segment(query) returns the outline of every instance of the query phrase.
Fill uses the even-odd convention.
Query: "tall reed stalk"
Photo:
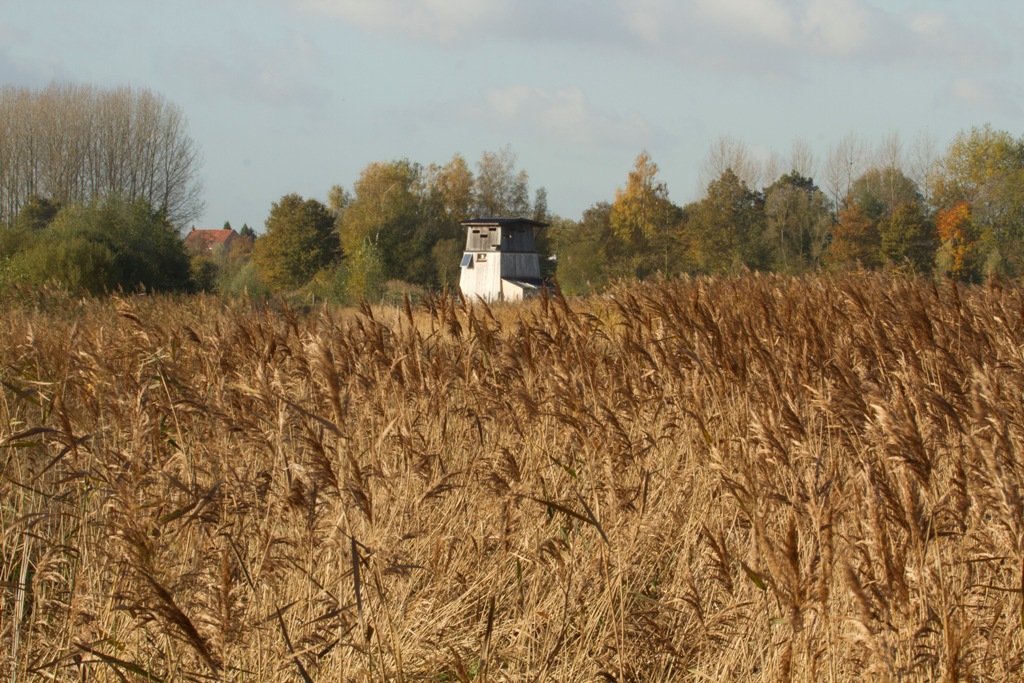
[[[800,279],[761,275],[625,285],[602,297],[484,306],[441,296],[393,308],[295,310],[283,304],[207,297],[27,298],[0,318],[0,663],[12,680],[435,681],[845,681],[1020,680],[1024,663],[1024,345],[1024,288],[1008,283],[971,287],[894,275],[844,274]]]

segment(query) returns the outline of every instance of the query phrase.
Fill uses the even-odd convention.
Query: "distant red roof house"
[[[196,254],[213,252],[217,247],[222,247],[226,250],[240,236],[232,229],[197,229],[193,228],[184,240],[185,247]]]

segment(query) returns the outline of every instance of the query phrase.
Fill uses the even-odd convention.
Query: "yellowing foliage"
[[[657,180],[658,167],[647,152],[643,151],[637,157],[633,168],[629,173],[625,188],[617,188],[610,218],[612,231],[623,243],[634,247],[652,239],[658,230],[665,228],[672,216],[672,206],[668,199],[668,192],[665,184]]]
[[[950,257],[949,274],[960,279],[966,279],[972,276],[975,267],[974,260],[977,248],[977,242],[972,224],[970,207],[966,201],[961,201],[949,208],[939,212],[936,218],[936,227],[945,249]]]

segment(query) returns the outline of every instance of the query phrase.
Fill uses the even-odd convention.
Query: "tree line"
[[[674,204],[651,156],[642,151],[612,200],[595,203],[577,220],[549,215],[543,187],[529,203],[528,173],[518,168],[511,149],[483,155],[475,174],[458,154],[448,164],[423,166],[405,160],[372,163],[364,169],[351,194],[339,186],[332,189],[326,206],[292,195],[275,204],[253,254],[258,275],[273,288],[295,289],[310,282],[333,283],[341,298],[379,297],[390,280],[430,288],[456,285],[464,234],[458,221],[471,216],[520,215],[551,222],[540,247],[551,272],[566,293],[597,292],[616,280],[757,270],[800,274],[824,270],[893,268],[976,281],[990,275],[1016,276],[1024,272],[1024,139],[985,125],[960,132],[942,153],[921,141],[908,149],[893,135],[873,151],[850,135],[831,150],[821,167],[822,186],[814,177],[817,165],[807,146],[797,144],[788,160],[771,157],[759,164],[740,142],[724,138],[713,146],[700,170],[707,182],[700,199],[681,206]],[[319,206],[319,239],[298,231],[300,207]]]
[[[121,88],[106,90],[89,86],[52,85],[40,91],[11,87],[0,88],[0,289],[20,283],[31,285],[54,283],[74,292],[104,293],[117,289],[196,290],[190,259],[183,246],[179,229],[203,213],[199,148],[188,133],[186,119],[179,108],[150,91]]]
[[[271,205],[262,236],[251,230],[227,252],[188,254],[178,229],[201,211],[198,171],[199,154],[176,107],[145,91],[53,85],[42,92],[13,89],[0,90],[0,133],[0,247],[0,284],[55,282],[72,290],[98,293],[118,288],[262,294],[280,292],[344,302],[379,299],[405,291],[456,287],[465,236],[459,222],[471,217],[522,216],[551,223],[538,242],[546,268],[567,294],[601,290],[615,280],[765,270],[795,274],[847,268],[897,268],[976,281],[989,275],[1018,276],[1024,271],[1024,139],[987,126],[961,131],[943,152],[920,142],[906,149],[894,135],[872,151],[852,135],[842,139],[819,165],[806,145],[795,144],[790,157],[758,160],[744,145],[726,137],[714,143],[701,167],[702,197],[683,206],[673,203],[651,155],[642,151],[613,198],[593,204],[578,220],[550,215],[543,186],[531,194],[528,177],[510,147],[483,154],[473,167],[458,153],[448,163],[424,165],[405,159],[369,163],[350,189],[334,185],[323,201],[288,193]]]
[[[458,154],[445,164],[422,165],[405,159],[372,163],[365,167],[350,191],[338,185],[330,190],[326,204],[290,193],[272,205],[262,236],[256,242],[252,257],[257,274],[271,290],[293,290],[305,287],[328,298],[345,301],[382,297],[389,283],[429,289],[452,288],[457,285],[459,260],[465,244],[465,233],[459,222],[473,216],[527,216],[542,221],[548,218],[546,192],[543,187],[530,194],[528,174],[518,166],[516,155],[508,148],[482,154],[474,173],[466,159]]]
[[[743,270],[766,270],[796,274],[848,268],[899,268],[925,274],[942,274],[973,282],[992,275],[1017,276],[1024,272],[1024,139],[986,126],[960,132],[941,155],[918,145],[908,153],[896,137],[886,140],[873,155],[850,136],[831,151],[824,165],[825,189],[812,176],[814,161],[806,147],[797,145],[787,171],[774,176],[783,162],[770,157],[766,174],[741,144],[725,139],[713,148],[701,171],[708,180],[702,198],[681,207],[670,202],[666,185],[658,180],[658,167],[646,152],[641,153],[613,201],[596,203],[577,221],[561,221],[552,229],[559,283],[569,292],[596,291],[615,279],[700,273],[733,273]],[[756,178],[771,177],[768,183],[757,188]]]

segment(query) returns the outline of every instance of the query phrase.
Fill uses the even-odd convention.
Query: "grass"
[[[718,681],[997,681],[1019,679],[1024,658],[1024,507],[1021,460],[1024,382],[1024,289],[1013,283],[974,288],[878,274],[798,279],[753,275],[736,279],[697,279],[619,288],[607,296],[487,308],[440,298],[389,308],[297,312],[281,306],[206,298],[125,297],[106,301],[26,298],[0,319],[0,668],[13,681],[221,680],[226,681]]]

